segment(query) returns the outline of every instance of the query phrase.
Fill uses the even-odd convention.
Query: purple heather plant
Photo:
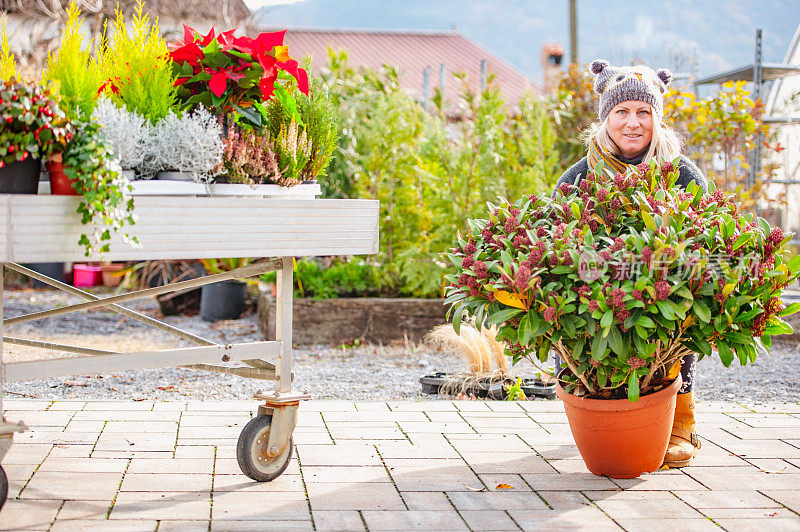
[[[560,377],[567,391],[583,397],[636,399],[670,384],[681,356],[693,351],[701,357],[716,355],[728,367],[736,356],[742,366],[756,359],[758,351],[769,351],[772,336],[793,332],[781,318],[800,309],[798,302],[784,309],[780,291],[800,276],[800,256],[791,258],[785,244],[792,238],[762,219],[741,212],[731,196],[709,184],[708,195],[694,182],[684,191],[677,186],[677,161],[650,162],[613,175],[599,166],[576,187],[562,183],[553,198],[538,194],[489,206],[489,219],[469,220],[469,233],[459,237],[447,257],[456,269],[448,274],[445,292],[448,315],[457,331],[465,314],[474,318],[478,327],[498,325],[498,337],[513,360],[546,361],[553,348],[567,367]]]

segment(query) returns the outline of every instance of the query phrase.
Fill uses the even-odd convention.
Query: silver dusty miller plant
[[[193,180],[200,182],[207,182],[217,174],[215,170],[222,160],[223,148],[222,129],[216,117],[203,107],[198,107],[195,111],[179,116],[171,112],[153,128],[151,137],[152,149],[145,159],[145,169],[150,172],[159,171],[177,171],[191,173]]]
[[[123,107],[119,107],[103,95],[99,101],[93,113],[93,119],[102,125],[101,133],[110,146],[120,165],[123,170],[135,170],[137,174],[142,174],[142,167],[148,154],[152,149],[153,142],[151,133],[152,127],[145,118]]]

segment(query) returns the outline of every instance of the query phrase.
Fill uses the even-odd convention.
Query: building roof
[[[327,51],[329,47],[348,51],[350,66],[379,68],[384,64],[397,66],[401,77],[401,86],[415,98],[422,99],[425,68],[430,67],[429,96],[434,95],[434,89],[440,86],[440,69],[443,64],[445,70],[444,93],[448,107],[458,101],[458,95],[462,88],[461,82],[453,77],[454,73],[465,72],[472,90],[480,90],[481,76],[481,61],[485,59],[487,72],[495,75],[495,83],[507,101],[516,103],[525,91],[530,90],[541,93],[540,88],[527,76],[483,47],[455,31],[413,31],[349,30],[308,28],[289,28],[285,40],[291,55],[299,59],[311,54],[312,68],[317,73],[327,62]]]
[[[786,98],[789,94],[790,90],[798,85],[796,77],[794,80],[787,80],[787,83],[784,83],[784,79],[778,79],[772,87],[767,102],[767,114],[772,114],[776,104],[782,104],[782,99]],[[800,25],[799,23],[789,46],[784,60],[784,64],[796,64],[800,69]]]
[[[240,24],[250,17],[251,13],[242,0],[144,0],[145,11],[162,19],[179,20],[195,20],[199,17],[211,20],[217,19],[228,21],[233,25]],[[50,1],[30,0],[0,0],[0,11],[4,12],[25,14],[31,16],[45,18],[60,18],[64,11],[69,6],[69,0],[54,0]],[[83,12],[96,13],[103,12],[106,16],[113,17],[118,4],[125,15],[135,12],[136,0],[79,0],[78,5]],[[60,5],[61,12],[57,11]]]

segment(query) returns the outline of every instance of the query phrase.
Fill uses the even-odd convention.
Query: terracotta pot
[[[611,400],[581,398],[565,392],[560,383],[557,387],[557,395],[563,402],[573,437],[588,469],[596,475],[604,475],[614,478],[635,478],[643,473],[655,471],[661,466],[668,444],[675,412],[676,396],[682,382],[680,375],[671,385],[655,393],[640,397],[639,402],[632,402],[627,399]]]
[[[77,179],[72,180],[68,178],[64,172],[64,168],[61,162],[50,160],[45,165],[49,175],[51,192],[52,195],[79,195],[73,185],[77,183]]]
[[[125,269],[125,265],[121,263],[101,263],[103,285],[107,287],[115,287],[120,285],[123,277],[120,275],[113,275]]]

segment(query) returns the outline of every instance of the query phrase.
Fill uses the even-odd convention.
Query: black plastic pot
[[[438,372],[433,374],[424,376],[419,379],[422,386],[422,392],[429,395],[438,394],[442,386],[450,379],[451,375],[443,372]],[[465,395],[473,395],[476,397],[484,398],[488,395],[490,387],[487,383],[477,383],[471,387],[464,390]]]
[[[46,263],[33,263],[27,264],[27,267],[52,279],[63,282],[64,278],[65,263],[61,262],[48,262]],[[33,279],[33,287],[48,287],[49,285],[43,282]]]
[[[554,382],[550,384],[545,383],[537,379],[523,379],[522,389],[526,396],[535,396],[550,399],[556,399],[556,383]]]
[[[240,281],[228,280],[202,286],[201,294],[200,309],[201,318],[205,321],[212,322],[227,319],[238,319],[243,311],[246,294],[246,284]]]
[[[547,384],[540,380],[541,379],[523,379],[522,384],[522,389],[527,397],[539,397],[547,399],[554,399],[556,396],[556,387],[555,383]],[[474,395],[475,397],[502,400],[506,399],[507,395],[503,381],[499,381],[491,384],[485,383],[479,383],[464,392],[468,395]],[[450,375],[443,372],[438,372],[433,374],[424,376],[420,378],[423,393],[432,395],[440,393],[440,388],[448,381]],[[513,381],[509,381],[508,384],[513,384]]]
[[[24,161],[17,161],[5,164],[0,170],[0,193],[11,194],[38,194],[39,175],[41,170],[41,159],[28,158]]]

